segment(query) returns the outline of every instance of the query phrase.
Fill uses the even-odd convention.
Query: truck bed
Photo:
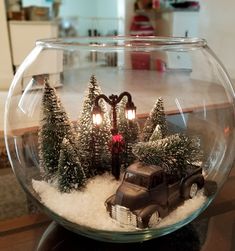
[[[167,183],[170,185],[174,185],[174,183],[180,183],[185,179],[186,179],[191,176],[197,173],[202,173],[202,167],[200,166],[192,165],[188,165],[187,171],[180,177],[176,174],[167,174]]]

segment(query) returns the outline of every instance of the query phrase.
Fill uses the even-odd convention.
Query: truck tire
[[[194,181],[194,182],[188,184],[186,183],[184,184],[181,191],[181,195],[184,199],[188,199],[193,198],[195,197],[197,193],[200,188],[200,184],[198,184],[198,183]]]
[[[157,225],[161,220],[160,215],[158,211],[156,211],[150,216],[148,224],[148,227],[153,227]]]
[[[192,183],[189,189],[189,198],[194,198],[196,195],[198,191],[198,184],[196,183]]]

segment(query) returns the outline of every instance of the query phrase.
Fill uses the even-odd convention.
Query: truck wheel
[[[190,198],[194,198],[196,195],[198,191],[198,187],[197,183],[192,183],[190,187],[189,194],[189,196]]]
[[[150,218],[148,224],[149,227],[153,227],[157,225],[161,220],[160,216],[158,211],[157,211],[153,213]]]

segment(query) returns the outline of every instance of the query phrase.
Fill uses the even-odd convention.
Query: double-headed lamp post
[[[127,101],[125,111],[125,115],[128,120],[134,120],[136,116],[136,108],[132,100],[130,93],[126,92],[122,92],[119,96],[115,95],[112,94],[111,96],[107,97],[106,95],[102,94],[96,97],[94,106],[93,111],[93,123],[98,126],[102,123],[102,111],[100,106],[99,105],[99,101],[102,99],[111,106],[112,110],[112,128],[111,130],[112,136],[118,135],[117,118],[116,108],[117,104],[121,101],[123,97],[127,97]],[[120,166],[119,151],[114,151],[114,149],[111,149],[112,157],[112,173],[117,180],[119,179],[120,173]]]

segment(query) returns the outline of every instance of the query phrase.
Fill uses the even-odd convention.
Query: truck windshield
[[[141,175],[129,172],[128,171],[125,175],[124,179],[126,182],[134,184],[145,188],[149,188],[149,178],[145,176],[141,176]]]

